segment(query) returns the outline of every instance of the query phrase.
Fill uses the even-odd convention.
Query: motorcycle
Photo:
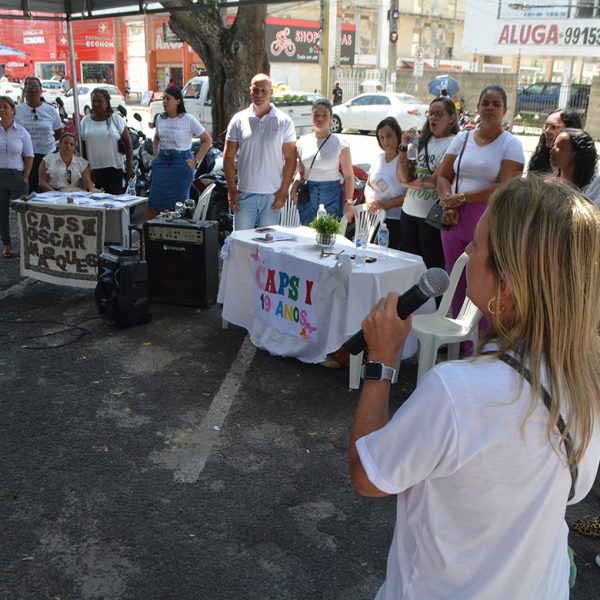
[[[459,127],[461,131],[467,130],[470,131],[476,129],[478,125],[478,119],[479,119],[478,115],[474,115],[465,110],[461,115],[459,121]]]

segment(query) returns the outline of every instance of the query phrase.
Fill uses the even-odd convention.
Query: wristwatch
[[[466,198],[464,193],[460,193],[458,196],[458,199],[460,203],[460,205],[462,205],[466,202]]]
[[[408,146],[404,145],[399,145],[398,148],[399,151],[402,152],[407,152],[408,150]]]
[[[392,381],[394,378],[397,370],[380,362],[367,361],[362,368],[361,377],[366,380],[371,380],[378,381],[387,380]]]

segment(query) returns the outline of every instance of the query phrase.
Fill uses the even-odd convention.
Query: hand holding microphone
[[[433,268],[426,271],[421,277],[419,282],[398,298],[397,307],[397,315],[404,320],[430,298],[438,296],[444,293],[448,287],[449,283],[449,278],[447,273],[443,269],[437,268]],[[350,354],[355,355],[363,351],[367,345],[362,330],[360,330],[343,345]]]

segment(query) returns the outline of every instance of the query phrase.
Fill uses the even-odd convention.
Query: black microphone
[[[404,320],[411,314],[421,306],[430,298],[441,295],[445,292],[449,285],[449,277],[445,270],[438,268],[430,268],[421,277],[418,283],[413,286],[398,298],[397,309],[397,313],[400,318]],[[365,350],[367,345],[363,333],[361,329],[348,340],[344,345],[345,348],[350,354],[355,355]]]

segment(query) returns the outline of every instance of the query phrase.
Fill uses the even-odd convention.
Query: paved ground
[[[0,259],[0,382],[2,415],[0,437],[0,600],[307,600],[359,600],[373,598],[382,579],[394,520],[394,498],[368,500],[355,495],[348,480],[346,461],[347,436],[359,392],[347,390],[347,370],[329,370],[256,351],[240,328],[221,329],[219,307],[204,310],[153,304],[151,324],[122,331],[109,328],[98,319],[92,293],[20,279],[17,261]],[[600,599],[600,570],[594,563],[600,541],[571,534],[580,575],[572,599]],[[393,407],[397,407],[415,386],[415,363],[404,361],[400,382],[393,389]],[[568,511],[568,520],[600,512],[600,479],[586,500]],[[16,240],[16,219],[10,221]]]

